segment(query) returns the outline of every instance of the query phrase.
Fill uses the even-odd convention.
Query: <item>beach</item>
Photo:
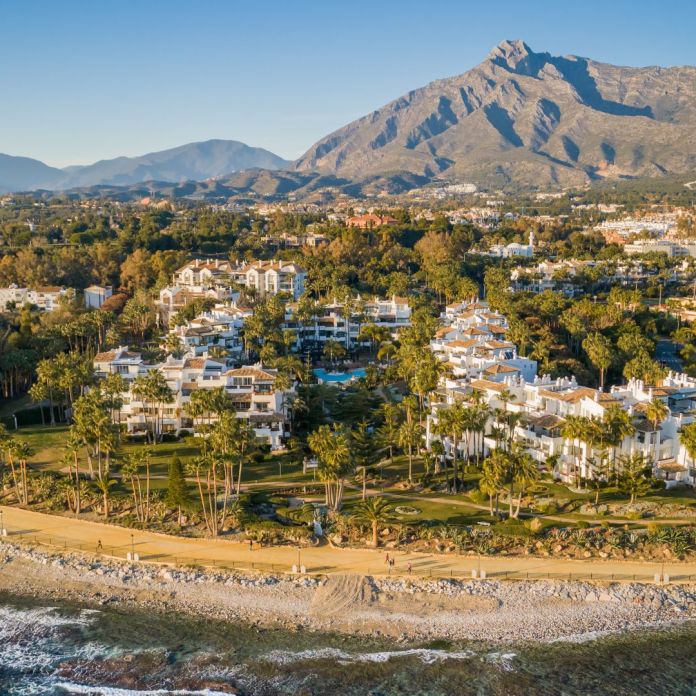
[[[605,583],[556,580],[515,581],[438,579],[374,576],[345,573],[330,574],[326,577],[187,569],[105,559],[78,553],[61,553],[6,541],[0,548],[0,591],[26,597],[78,601],[88,606],[121,605],[235,621],[288,630],[332,631],[340,633],[387,637],[401,643],[417,640],[477,640],[501,644],[522,641],[580,640],[591,636],[679,624],[696,618],[696,585],[686,583],[663,585],[636,583]]]

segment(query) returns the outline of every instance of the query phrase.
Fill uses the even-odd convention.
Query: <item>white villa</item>
[[[605,392],[579,385],[574,377],[553,379],[547,375],[537,376],[535,361],[517,357],[515,346],[507,341],[498,341],[491,350],[491,339],[476,332],[476,336],[462,337],[462,329],[468,326],[505,326],[502,316],[493,323],[483,303],[474,303],[465,308],[449,306],[443,318],[447,325],[441,328],[431,344],[433,351],[451,367],[450,376],[442,378],[439,402],[432,402],[426,429],[426,446],[440,438],[451,457],[450,438],[436,434],[439,412],[455,402],[469,400],[475,390],[492,411],[515,413],[519,418],[512,435],[542,468],[553,467],[554,476],[570,484],[577,477],[590,478],[594,476],[593,464],[600,456],[599,447],[577,440],[571,441],[561,435],[566,418],[573,416],[602,419],[609,408],[617,407],[628,412],[635,427],[635,434],[625,438],[612,455],[640,453],[653,464],[654,474],[670,486],[678,482],[696,485],[696,464],[681,445],[678,433],[684,425],[693,422],[696,408],[696,379],[683,374],[670,373],[659,385],[649,387],[636,379]],[[645,417],[645,407],[654,399],[663,400],[668,407],[668,416],[656,427]],[[485,450],[490,451],[500,445],[494,435],[499,425],[494,414],[490,416],[484,437]],[[465,455],[466,444],[462,441],[457,447]]]
[[[245,307],[239,307],[233,302],[230,306],[219,304],[210,310],[202,313],[187,323],[177,326],[170,326],[169,336],[175,336],[179,341],[183,352],[198,357],[207,353],[213,346],[225,349],[230,358],[241,355],[243,348],[243,342],[240,334],[246,319],[253,315],[253,309]]]
[[[54,311],[59,306],[61,298],[71,296],[75,293],[72,289],[59,286],[50,286],[33,288],[21,288],[13,284],[5,288],[0,288],[0,309],[7,310],[9,305],[13,303],[18,309],[27,304],[35,305],[39,310],[49,312]]]
[[[114,421],[125,425],[129,434],[144,434],[152,424],[157,407],[138,399],[131,391],[134,378],[153,370],[161,372],[174,396],[172,403],[162,405],[158,413],[161,418],[162,432],[176,433],[195,432],[199,421],[193,419],[186,413],[186,407],[193,392],[200,389],[224,389],[238,418],[248,419],[260,443],[267,444],[273,449],[281,448],[287,433],[288,416],[293,389],[281,390],[275,388],[277,372],[257,365],[228,370],[222,362],[205,357],[186,357],[179,359],[170,356],[164,363],[147,365],[139,354],[129,352],[125,346],[114,350],[97,354],[93,360],[97,377],[104,377],[110,373],[120,373],[126,380],[130,388],[122,394],[123,406],[114,416]]]

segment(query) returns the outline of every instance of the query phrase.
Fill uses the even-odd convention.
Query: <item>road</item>
[[[682,362],[679,356],[679,344],[667,339],[662,339],[657,342],[655,355],[655,359],[672,371],[680,372],[683,367]]]
[[[7,539],[42,543],[58,549],[77,550],[94,554],[100,541],[104,556],[123,558],[133,549],[143,562],[168,564],[209,566],[290,573],[293,564],[305,565],[308,573],[326,574],[339,572],[386,575],[385,552],[395,557],[396,563],[389,574],[406,575],[410,564],[413,575],[440,577],[460,576],[467,577],[480,566],[490,577],[539,578],[549,577],[603,580],[651,580],[662,568],[662,564],[636,561],[602,560],[597,559],[573,560],[558,558],[483,556],[480,561],[476,556],[415,552],[409,553],[387,549],[344,549],[325,544],[301,549],[289,546],[255,547],[251,551],[247,543],[218,539],[193,539],[125,528],[101,523],[56,516],[0,505],[9,535]],[[666,563],[663,570],[675,580],[696,580],[696,562],[684,563]]]

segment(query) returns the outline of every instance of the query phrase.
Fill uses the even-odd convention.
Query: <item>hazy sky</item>
[[[695,0],[510,1],[378,0],[251,0],[0,0],[0,152],[35,157],[58,167],[122,155],[136,155],[208,138],[235,139],[271,150],[284,157],[295,158],[319,138],[413,88],[437,78],[458,74],[476,65],[503,38],[523,38],[534,50],[577,54],[623,65],[665,65],[696,64],[696,4]]]

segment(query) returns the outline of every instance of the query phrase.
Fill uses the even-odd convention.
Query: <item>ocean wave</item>
[[[322,648],[296,652],[288,651],[272,651],[257,659],[278,664],[291,664],[298,661],[332,659],[342,663],[365,662],[383,663],[393,659],[413,657],[420,659],[423,663],[428,664],[446,660],[469,659],[477,654],[472,651],[462,651],[450,652],[443,650],[420,648],[407,649],[401,650],[358,653],[351,653],[335,648]]]
[[[54,686],[62,691],[58,693],[69,694],[87,694],[90,696],[230,696],[230,692],[223,692],[209,689],[195,690],[163,689],[150,689],[140,690],[114,687],[86,685],[68,682],[58,682]]]

